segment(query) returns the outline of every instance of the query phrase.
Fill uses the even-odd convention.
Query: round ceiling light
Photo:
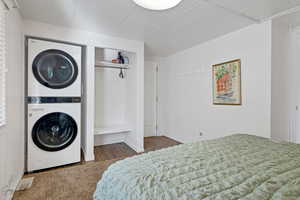
[[[133,0],[136,4],[147,9],[154,10],[164,10],[172,8],[178,5],[182,0]]]

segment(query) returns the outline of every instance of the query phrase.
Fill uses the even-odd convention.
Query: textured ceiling
[[[20,9],[23,16],[27,19],[51,24],[107,34],[130,39],[145,41],[146,56],[166,56],[176,52],[225,34],[265,19],[270,17],[278,13],[300,5],[300,0],[198,0],[184,0],[175,8],[165,11],[150,11],[139,7],[130,0],[19,0]]]

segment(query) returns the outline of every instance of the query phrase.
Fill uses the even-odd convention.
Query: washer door
[[[62,89],[67,87],[71,85],[76,79],[78,75],[78,67],[75,60],[70,55],[63,51],[59,50],[51,49],[53,50],[47,50],[42,52],[35,57],[32,67],[33,73],[36,79],[43,85],[49,88],[54,89]]]
[[[68,115],[63,113],[51,113],[44,116],[37,121],[34,126],[32,132],[32,138],[34,143],[41,149],[47,151],[59,151],[64,149],[71,145],[75,139],[77,135],[77,125],[74,119]]]

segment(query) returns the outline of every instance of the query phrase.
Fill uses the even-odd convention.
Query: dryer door
[[[71,145],[75,139],[77,135],[77,125],[74,119],[68,115],[63,113],[52,113],[45,115],[38,120],[35,124],[32,130],[32,138],[34,143],[41,149],[47,151],[59,151],[64,149]]]
[[[43,85],[49,88],[56,89],[62,89],[67,87],[71,85],[76,79],[78,75],[78,67],[75,61],[72,56],[61,50],[52,49],[48,50],[42,52],[36,56],[33,62],[32,67],[33,73],[36,79]]]

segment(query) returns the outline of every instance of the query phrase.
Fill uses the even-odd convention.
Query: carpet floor
[[[14,194],[14,200],[80,200],[87,200],[92,199],[92,195],[96,188],[96,183],[100,180],[103,173],[109,166],[119,159],[114,159],[114,160],[94,162],[88,162],[84,164],[72,167],[67,167],[62,169],[52,170],[48,172],[41,172],[37,174],[27,175],[24,177],[34,177],[33,184],[30,189],[23,191],[19,191]]]
[[[107,145],[100,147],[96,147],[95,152],[96,162],[84,162],[71,166],[67,166],[35,173],[25,175],[24,177],[35,177],[31,188],[24,191],[16,191],[12,200],[89,200],[93,199],[93,194],[96,188],[96,183],[100,180],[103,173],[109,166],[119,160],[135,155],[130,148],[123,143],[119,144]],[[165,137],[152,137],[150,138],[145,138],[145,152],[161,149],[179,144],[178,142]],[[109,156],[109,152],[112,152]],[[111,160],[104,160],[109,159]]]

